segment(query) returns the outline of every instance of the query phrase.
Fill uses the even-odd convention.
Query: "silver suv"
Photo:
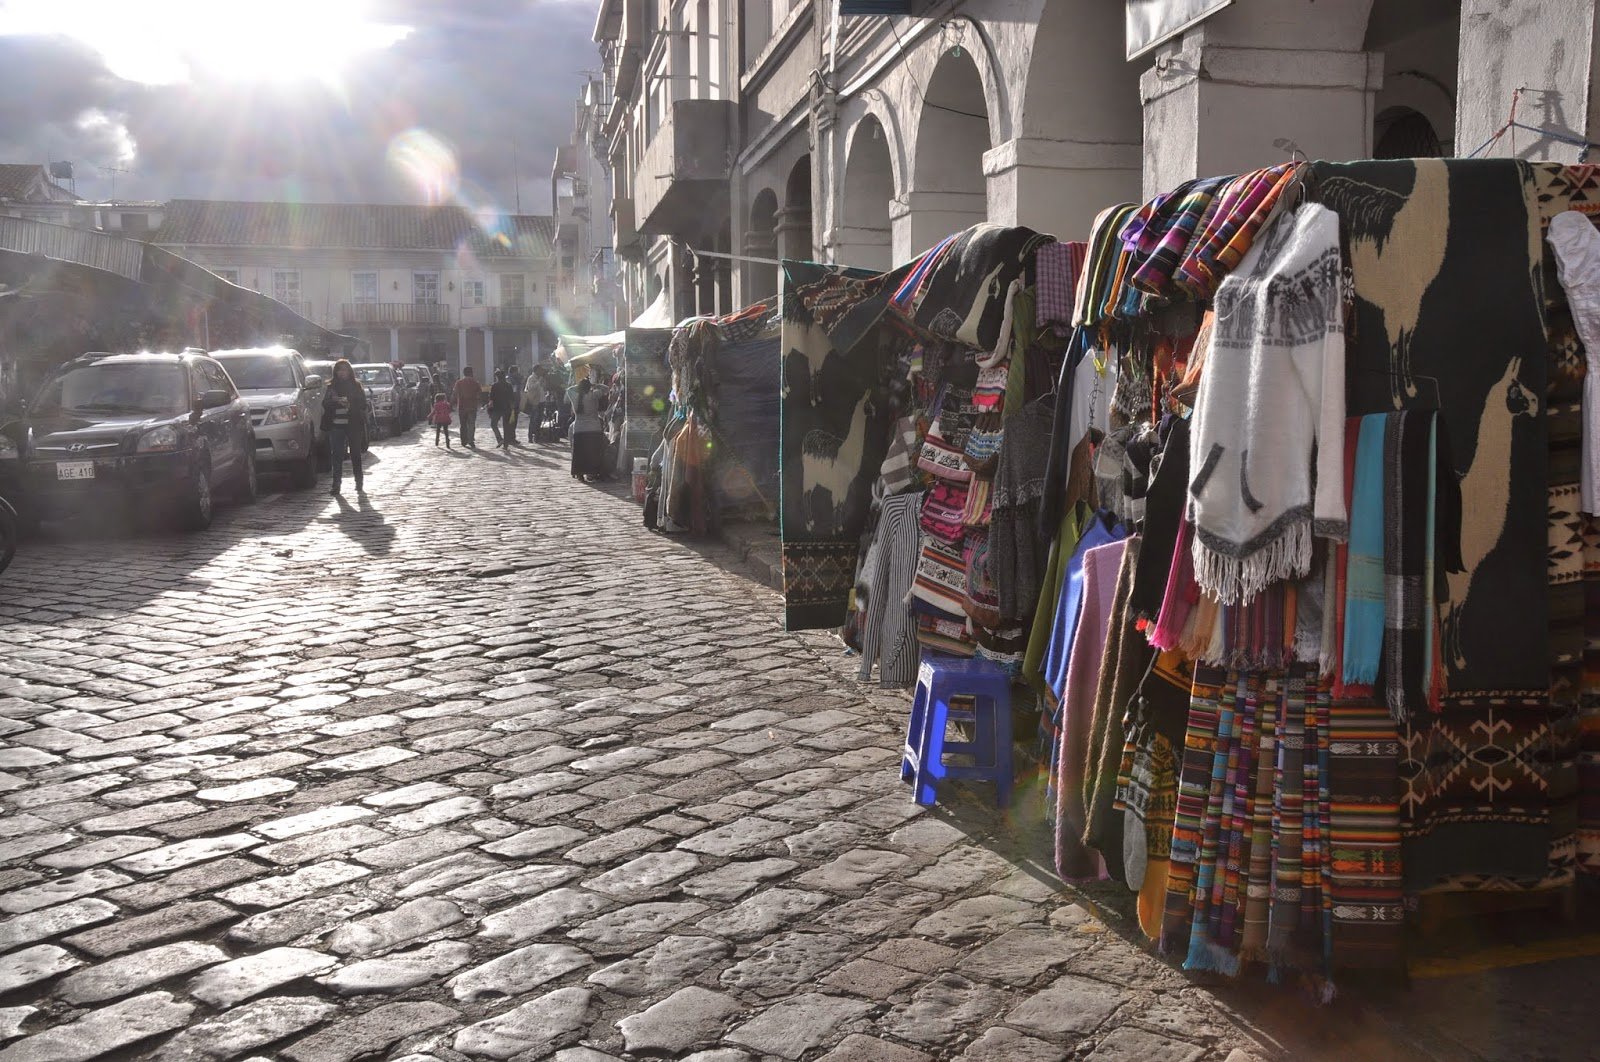
[[[402,429],[404,414],[401,404],[405,399],[395,370],[391,365],[380,363],[360,363],[353,366],[357,380],[365,387],[369,395],[372,414],[381,432],[388,435],[398,434]]]
[[[255,435],[257,463],[264,468],[288,473],[295,488],[311,488],[317,479],[318,421],[326,381],[320,376],[309,372],[300,353],[285,346],[214,351],[211,356],[223,365],[248,406]]]

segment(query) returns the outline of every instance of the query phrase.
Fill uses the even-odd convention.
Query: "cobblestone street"
[[[1196,1060],[1318,1054],[1283,1032],[1320,1022],[1292,991],[1253,983],[1221,998],[1150,955],[1058,885],[1034,826],[1001,817],[983,788],[919,810],[895,770],[906,696],[859,685],[833,637],[782,633],[778,598],[719,551],[647,534],[631,501],[569,479],[564,449],[447,455],[415,436],[375,445],[370,500],[272,492],[253,508],[224,510],[211,532],[188,537],[66,536],[28,543],[0,588],[0,1062],[97,1058],[350,1060],[688,1057],[714,1062],[745,1059]],[[1337,1033],[1346,1057],[1385,1057],[1384,1048],[1362,1051],[1348,1023]],[[1360,1027],[1388,1048],[1387,1024],[1370,1013]],[[1036,815],[1038,793],[1022,789],[1016,818]]]

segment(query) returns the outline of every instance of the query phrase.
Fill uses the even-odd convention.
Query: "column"
[[[809,207],[784,208],[779,211],[776,232],[776,240],[779,258],[786,260],[811,261],[815,256],[812,241],[812,216]]]
[[[1567,0],[1561,3],[1505,3],[1501,0],[1464,0],[1461,5],[1456,150],[1460,155],[1474,151],[1506,123],[1514,91],[1523,88],[1517,118],[1520,123],[1559,130],[1591,140],[1600,139],[1600,101],[1594,97],[1590,71],[1600,64],[1600,4],[1593,0]],[[1544,161],[1575,162],[1578,149],[1524,130],[1510,130],[1486,154]]]
[[[778,266],[754,262],[743,263],[741,282],[741,299],[744,305],[748,305],[779,293]],[[743,252],[747,257],[777,259],[777,240],[774,232],[746,231],[743,240]]]
[[[492,382],[495,366],[494,332],[492,328],[484,328],[484,377],[485,385]]]
[[[399,332],[398,328],[391,327],[389,331],[390,339],[390,362],[399,361]]]
[[[530,350],[531,365],[538,365],[541,356],[539,331],[535,329],[530,331],[530,341],[528,349]]]
[[[1245,3],[1229,8],[1157,50],[1153,65],[1140,79],[1144,106],[1143,193],[1149,196],[1198,176],[1236,173],[1288,160],[1292,149],[1277,142],[1290,142],[1309,158],[1358,159],[1371,156],[1375,97],[1383,78],[1383,54],[1362,50],[1370,2],[1333,0],[1302,10],[1292,18],[1265,18],[1263,7]]]
[[[1086,240],[1095,215],[1108,204],[1141,200],[1142,154],[1140,142],[1116,143],[1079,142],[1020,137],[1000,144],[983,155],[983,169],[987,182],[988,220],[1004,225],[1021,225],[1068,240]]]
[[[459,378],[462,374],[463,368],[468,364],[467,357],[467,328],[458,328],[458,351],[453,368],[455,375]]]

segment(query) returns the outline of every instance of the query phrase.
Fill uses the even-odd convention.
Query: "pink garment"
[[[1151,645],[1160,650],[1169,651],[1177,648],[1191,610],[1198,600],[1198,586],[1194,577],[1191,543],[1193,534],[1193,524],[1181,520],[1174,554],[1159,616],[1149,639]]]
[[[1056,868],[1063,880],[1081,880],[1107,877],[1100,854],[1081,843],[1087,815],[1083,802],[1083,777],[1102,662],[1107,643],[1116,586],[1127,542],[1119,540],[1089,550],[1084,556],[1084,584],[1080,615],[1071,649],[1061,715],[1062,721],[1057,769]]]
[[[440,400],[433,405],[431,417],[431,422],[436,425],[443,425],[447,426],[451,424],[451,408],[449,402],[445,400]]]

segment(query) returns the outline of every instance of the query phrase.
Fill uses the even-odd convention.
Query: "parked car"
[[[405,399],[395,371],[389,364],[375,363],[363,363],[353,366],[357,380],[367,388],[369,396],[369,407],[380,431],[393,435],[401,430],[403,418],[401,403]]]
[[[4,571],[14,557],[19,539],[28,531],[30,511],[23,495],[22,471],[27,443],[27,432],[24,420],[0,413],[0,571]]]
[[[306,363],[309,371],[322,377],[324,394],[328,384],[332,382],[335,362],[330,360],[313,360]],[[370,439],[376,433],[378,425],[372,407],[372,388],[366,387],[369,401],[366,420],[367,434],[367,442],[362,446],[363,453],[370,449]],[[320,411],[318,417],[320,457],[326,469],[329,456],[328,438],[320,429]],[[321,399],[319,396],[319,408]]]
[[[198,530],[210,526],[219,492],[252,502],[257,491],[255,439],[247,406],[221,364],[200,352],[87,355],[67,362],[46,380],[28,410],[30,437],[24,469],[27,496],[44,518],[105,511],[111,505],[141,520],[170,515],[183,529]]]
[[[287,472],[294,487],[305,490],[316,483],[322,397],[326,390],[323,376],[309,372],[300,353],[284,347],[220,350],[211,355],[222,364],[248,405],[255,438],[257,463],[269,470]]]
[[[403,365],[400,373],[406,383],[410,400],[409,418],[414,423],[423,421],[432,403],[432,393],[431,384],[427,379],[423,369],[416,365]]]

